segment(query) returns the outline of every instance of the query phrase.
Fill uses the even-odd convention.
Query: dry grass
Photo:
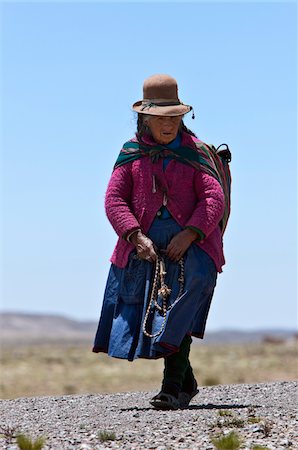
[[[51,396],[67,394],[102,393],[155,390],[159,388],[163,369],[163,361],[136,360],[132,363],[108,357],[104,354],[93,354],[89,344],[79,343],[75,345],[64,342],[40,345],[32,344],[17,347],[11,344],[3,347],[1,355],[1,375],[0,392],[1,398],[14,398],[26,396]],[[261,344],[239,345],[204,345],[200,343],[193,345],[191,353],[191,361],[200,385],[266,382],[282,380],[287,381],[297,379],[297,345],[293,343],[270,343],[266,342]]]

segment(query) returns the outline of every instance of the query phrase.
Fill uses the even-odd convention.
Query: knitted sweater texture
[[[222,189],[217,180],[211,176],[199,171],[193,167],[174,160],[170,161],[165,170],[163,170],[162,158],[156,162],[152,163],[149,157],[143,157],[115,169],[112,174],[107,189],[105,199],[105,207],[107,216],[110,222],[118,236],[118,240],[111,258],[111,262],[120,268],[124,268],[127,264],[129,255],[134,248],[133,244],[126,241],[125,237],[129,232],[139,228],[146,234],[162,205],[166,202],[167,209],[181,227],[191,226],[200,230],[206,235],[202,241],[195,241],[195,244],[202,248],[213,260],[219,273],[225,263],[223,251],[222,235],[219,224],[224,212],[224,197]],[[185,133],[182,140],[196,139]]]

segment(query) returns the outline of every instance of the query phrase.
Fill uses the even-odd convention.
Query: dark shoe
[[[188,392],[184,391],[181,391],[178,396],[178,400],[179,402],[180,408],[187,408],[190,402],[199,392],[197,385],[197,383],[194,379],[194,384],[192,390]]]
[[[176,410],[180,407],[180,403],[178,399],[174,396],[165,392],[161,391],[161,392],[152,398],[150,402],[151,405],[160,410]]]

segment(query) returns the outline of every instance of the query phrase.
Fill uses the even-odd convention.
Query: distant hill
[[[78,321],[73,319],[58,315],[15,313],[4,312],[0,314],[0,323],[1,327],[0,336],[2,342],[10,342],[20,340],[20,342],[37,341],[45,342],[51,340],[76,340],[74,341],[88,340],[92,339],[96,331],[97,323],[89,321]]]
[[[74,342],[85,341],[92,341],[94,337],[97,327],[97,322],[89,321],[80,321],[59,315],[36,314],[20,313],[2,312],[0,315],[0,338],[2,343],[12,343],[16,342],[23,343],[33,342],[64,341],[70,341]],[[260,342],[266,340],[273,342],[297,338],[297,330],[269,329],[264,330],[260,329],[251,331],[243,330],[229,330],[207,331],[205,339],[203,341],[204,344]]]

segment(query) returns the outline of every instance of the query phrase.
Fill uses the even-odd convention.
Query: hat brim
[[[144,108],[144,105],[142,101],[137,101],[139,102],[134,103],[132,107],[132,109],[138,113],[142,114],[158,116],[181,116],[191,111],[193,106],[181,104],[179,105],[159,106],[155,104],[154,105],[146,106]]]

